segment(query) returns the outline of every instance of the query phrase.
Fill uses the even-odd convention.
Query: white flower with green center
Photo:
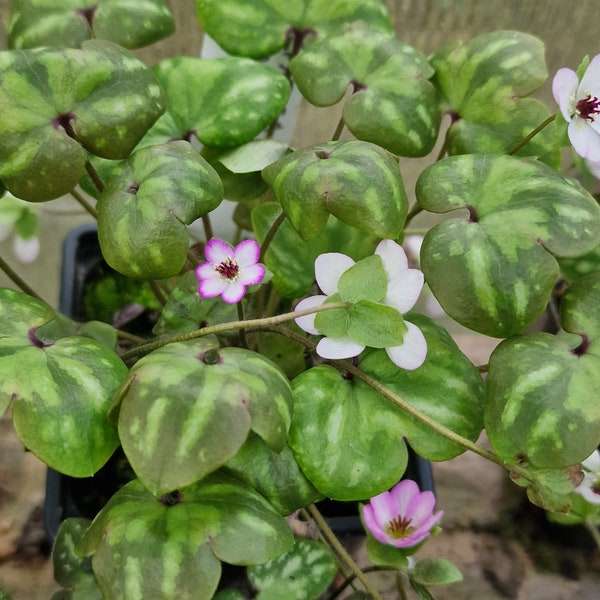
[[[299,317],[295,322],[307,333],[324,336],[317,344],[316,353],[323,358],[330,359],[351,358],[361,353],[367,346],[384,347],[389,357],[397,366],[409,370],[415,369],[423,364],[427,351],[427,343],[419,328],[401,317],[413,307],[418,298],[424,283],[423,273],[416,269],[409,269],[406,255],[401,246],[391,240],[383,240],[377,247],[375,255],[357,263],[349,257],[340,253],[328,253],[320,255],[315,262],[315,277],[322,294],[303,299],[296,307],[296,311],[317,307],[324,303],[341,300],[355,303],[349,311],[340,310],[335,318],[329,317],[327,312]],[[377,344],[378,340],[393,339],[394,333],[401,343]],[[361,276],[368,279],[361,288]],[[371,333],[374,343],[368,343]],[[372,332],[366,331],[370,323]]]

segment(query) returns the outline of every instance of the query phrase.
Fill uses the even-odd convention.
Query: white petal
[[[389,282],[384,304],[395,308],[402,314],[410,310],[415,304],[420,294],[424,284],[424,277],[422,271],[415,269],[406,269]]]
[[[383,266],[389,280],[391,280],[408,268],[408,262],[406,254],[403,248],[398,244],[392,240],[388,239],[383,239],[378,245],[374,253],[382,259]]]
[[[343,273],[355,264],[355,261],[346,255],[339,253],[326,253],[318,256],[315,262],[315,275],[317,283],[322,292],[328,296],[332,295],[336,293],[339,280]]]
[[[233,258],[234,252],[232,247],[227,243],[217,238],[212,238],[205,246],[204,252],[207,262],[214,264],[212,265],[218,264],[226,260],[228,257]]]
[[[319,331],[315,328],[314,324],[316,313],[299,317],[295,319],[296,324],[303,330],[308,333],[314,335],[319,335]],[[327,298],[327,296],[321,295],[315,295],[302,300],[296,305],[295,310],[298,311],[313,308],[322,304]]]
[[[577,99],[585,98],[588,94],[592,97],[600,97],[600,55],[596,55],[590,62],[582,78],[577,91]]]
[[[240,267],[246,267],[257,263],[260,255],[260,245],[254,240],[249,239],[241,242],[234,248],[234,258]]]
[[[588,471],[595,473],[600,473],[600,452],[596,449],[591,455],[582,462],[583,467]]]
[[[342,359],[355,357],[361,353],[365,348],[365,346],[357,343],[347,335],[339,338],[331,338],[325,337],[321,339],[317,345],[316,350],[317,354],[323,358],[330,359]]]
[[[594,162],[600,162],[600,134],[593,129],[585,120],[579,118],[575,118],[569,123],[568,130],[568,135],[572,145],[576,152],[582,157]]]
[[[576,73],[570,69],[566,68],[560,68],[557,72],[553,80],[552,87],[553,95],[555,100],[559,106],[562,114],[567,122],[571,122],[571,116],[575,107],[575,100],[578,84],[578,78]]]
[[[231,282],[227,282],[227,286],[221,295],[223,301],[229,304],[236,304],[241,301],[246,291],[246,286],[242,284],[239,280]]]
[[[391,360],[399,367],[408,370],[414,370],[421,366],[425,360],[427,352],[427,343],[420,329],[412,323],[405,321],[408,329],[404,336],[403,345],[386,348],[386,352]]]
[[[25,239],[17,235],[15,235],[13,242],[13,250],[17,259],[22,263],[31,263],[38,257],[40,249],[40,243],[38,237],[33,237]]]
[[[590,173],[596,178],[600,179],[600,163],[590,161],[586,159],[586,166]]]
[[[198,286],[198,291],[201,297],[206,298],[213,298],[219,296],[227,289],[229,282],[218,277],[214,277],[212,278],[202,279]]]
[[[259,284],[263,280],[265,273],[265,267],[261,264],[254,263],[246,266],[242,270],[241,268],[237,280],[237,282],[247,286]]]

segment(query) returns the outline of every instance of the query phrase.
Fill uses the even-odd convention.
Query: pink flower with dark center
[[[196,270],[196,275],[199,280],[198,291],[203,298],[213,298],[219,296],[227,303],[236,304],[242,299],[248,286],[259,284],[263,280],[265,273],[265,267],[258,262],[260,254],[260,246],[255,240],[246,240],[234,247],[222,240],[213,238],[205,245],[205,255],[206,261],[198,266]]]
[[[564,119],[568,122],[568,133],[569,139],[575,151],[581,156],[593,162],[600,162],[600,55],[596,55],[591,61],[580,82],[577,75],[573,70],[566,68],[559,69],[554,78],[552,86],[554,97],[559,106]]]
[[[365,525],[373,537],[381,543],[399,548],[407,548],[417,545],[429,536],[431,530],[443,515],[443,510],[433,514],[435,503],[435,497],[432,491],[420,491],[416,482],[407,479],[400,482],[390,491],[386,491],[371,499],[369,503],[363,507],[363,517]]]

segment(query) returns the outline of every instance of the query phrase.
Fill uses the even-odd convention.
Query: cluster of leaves
[[[25,445],[50,466],[75,478],[95,474],[120,443],[138,478],[116,493],[93,523],[70,522],[54,550],[59,582],[86,598],[214,597],[223,562],[251,565],[250,578],[262,598],[293,597],[306,565],[321,575],[310,580],[316,598],[334,577],[330,557],[309,543],[294,542],[284,516],[326,496],[340,500],[363,500],[389,488],[403,476],[409,458],[405,441],[424,459],[447,460],[466,450],[457,440],[476,441],[484,427],[500,460],[513,469],[534,502],[553,510],[568,510],[572,488],[568,468],[586,458],[600,441],[599,406],[593,392],[600,385],[595,310],[600,300],[600,274],[582,275],[567,260],[594,252],[600,244],[600,207],[584,188],[558,171],[560,138],[552,125],[512,155],[519,141],[550,115],[546,106],[528,97],[547,77],[540,41],[516,32],[497,32],[441,49],[430,57],[398,41],[380,0],[293,0],[283,10],[279,1],[196,0],[200,25],[233,56],[224,59],[172,58],[149,69],[127,49],[169,34],[171,25],[160,0],[137,2],[135,19],[124,18],[120,1],[34,4],[16,1],[10,27],[11,50],[0,54],[0,178],[10,193],[29,202],[46,202],[71,191],[79,184],[97,199],[98,233],[103,257],[114,270],[128,277],[161,281],[171,292],[154,332],[162,338],[236,320],[229,307],[197,297],[191,272],[184,273],[189,249],[188,225],[214,211],[225,197],[238,202],[235,223],[270,244],[263,258],[282,308],[312,291],[315,257],[325,252],[343,252],[357,261],[371,255],[379,238],[403,239],[409,204],[396,156],[426,156],[437,141],[443,114],[452,115],[444,146],[448,155],[424,170],[415,187],[418,209],[449,215],[426,234],[420,260],[428,284],[448,315],[474,331],[505,339],[491,356],[487,383],[441,325],[420,314],[409,316],[428,340],[427,361],[416,371],[399,370],[381,347],[367,349],[353,367],[306,362],[303,344],[260,332],[249,350],[226,336],[181,340],[150,352],[129,369],[115,350],[115,331],[94,322],[80,327],[37,300],[3,288],[0,298],[0,409],[12,404],[15,427]],[[287,76],[257,60],[284,48],[291,54],[288,74],[308,102],[321,107],[343,102],[342,117],[354,140],[331,140],[300,150],[258,135],[279,116],[290,96]],[[572,283],[561,300],[563,335],[521,333],[543,313],[561,273]],[[453,579],[452,570],[439,563],[420,566],[411,579],[421,598],[428,598],[425,586]],[[388,401],[393,394],[412,407],[410,414]],[[134,25],[151,37],[132,35]],[[299,564],[293,574],[281,565]],[[259,302],[243,300],[255,312]]]

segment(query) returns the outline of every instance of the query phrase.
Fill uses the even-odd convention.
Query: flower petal
[[[567,122],[571,121],[573,112],[575,107],[575,98],[579,81],[577,75],[573,70],[566,68],[560,68],[557,72],[553,80],[552,86],[553,96],[559,107],[564,118]]]
[[[389,281],[388,287],[384,301],[385,304],[397,309],[402,315],[414,307],[422,290],[424,283],[424,275],[419,269],[407,269],[402,271]]]
[[[332,295],[336,293],[339,280],[343,273],[355,264],[355,261],[346,255],[341,253],[325,253],[318,256],[315,261],[315,275],[317,283],[322,292],[328,296]]]
[[[202,298],[213,298],[223,294],[229,285],[229,281],[219,278],[207,278],[200,280],[198,287],[198,292]]]
[[[315,328],[314,324],[316,313],[295,318],[295,321],[298,326],[307,333],[314,335],[319,335],[319,331]],[[296,305],[295,310],[298,311],[313,308],[322,304],[328,297],[324,295],[315,295],[302,300]]]
[[[249,239],[241,242],[234,248],[234,258],[241,268],[256,264],[258,262],[260,255],[260,245],[254,240]]]
[[[600,451],[596,450],[582,462],[582,466],[588,471],[595,473],[600,474]]]
[[[406,516],[412,519],[414,527],[419,527],[432,515],[435,504],[435,495],[430,491],[419,492],[419,493],[411,499],[406,510]]]
[[[375,520],[380,528],[384,530],[386,525],[396,516],[398,515],[396,504],[394,498],[390,492],[386,491],[370,499],[370,505],[374,512]]]
[[[593,129],[585,120],[579,118],[575,118],[569,123],[568,130],[568,136],[575,151],[582,157],[594,162],[600,162],[600,134]]]
[[[38,238],[34,236],[26,239],[16,234],[13,240],[13,251],[17,259],[24,264],[28,264],[34,261],[39,256],[40,248],[40,242]]]
[[[235,304],[241,301],[246,292],[246,286],[239,281],[239,279],[235,281],[227,281],[227,286],[221,295],[223,301],[229,304]]]
[[[213,279],[220,278],[219,273],[215,270],[215,266],[213,263],[205,262],[196,267],[195,273],[198,279]]]
[[[408,370],[413,370],[418,368],[424,363],[427,353],[427,343],[420,329],[415,325],[405,320],[408,330],[404,335],[403,345],[386,348],[386,352],[391,360],[399,367]]]
[[[206,261],[213,264],[218,264],[224,261],[229,257],[233,258],[234,254],[234,248],[226,242],[217,238],[212,238],[206,243],[204,251]]]
[[[361,353],[365,348],[365,346],[357,343],[348,336],[343,336],[338,338],[331,338],[325,337],[321,339],[317,345],[316,350],[317,354],[323,358],[330,359],[342,359],[355,357]]]
[[[392,240],[388,239],[383,239],[378,245],[374,253],[382,259],[384,269],[390,281],[399,275],[400,273],[408,268],[408,260],[404,248]]]
[[[394,486],[390,492],[394,503],[396,515],[407,516],[407,510],[413,498],[417,497],[420,492],[417,484],[414,480],[406,479],[401,481],[395,486]]]
[[[582,78],[577,91],[577,99],[585,98],[588,94],[592,97],[600,97],[600,54],[595,56],[590,62]]]
[[[368,504],[363,507],[363,511],[362,515],[365,526],[374,538],[380,542],[388,545],[391,543],[391,539],[385,532],[379,521],[379,516],[370,504]]]
[[[265,267],[261,264],[250,264],[240,269],[240,273],[238,276],[237,282],[242,284],[246,286],[259,284],[263,280],[265,273]]]

